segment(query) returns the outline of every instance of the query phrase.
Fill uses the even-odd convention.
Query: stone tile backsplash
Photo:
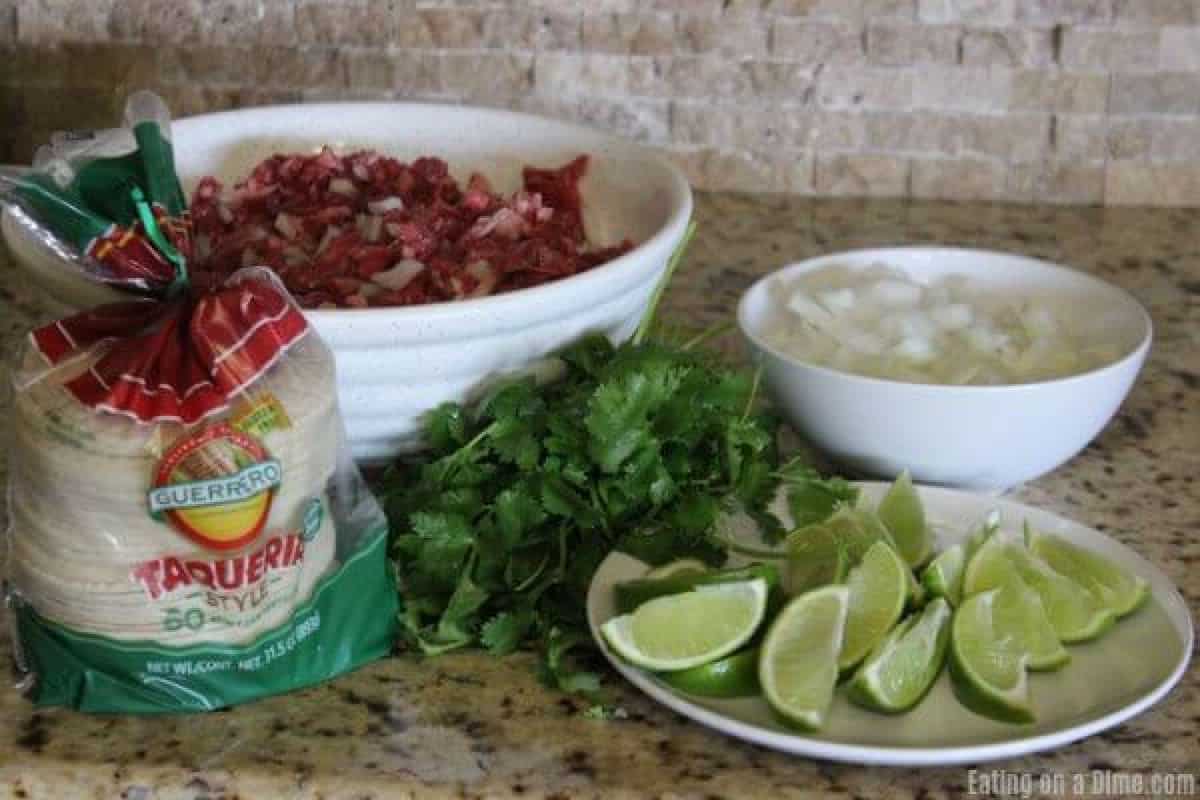
[[[0,162],[29,160],[35,147],[57,129],[110,124],[125,94],[143,86],[162,92],[177,115],[259,104],[346,99],[416,99],[507,107],[584,122],[667,150],[699,188],[851,196],[891,196],[1085,204],[1200,205],[1200,0],[507,0],[0,0]]]

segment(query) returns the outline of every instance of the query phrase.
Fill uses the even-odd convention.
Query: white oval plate
[[[999,723],[971,713],[957,702],[944,671],[926,698],[911,712],[894,716],[872,713],[850,703],[839,691],[825,727],[817,734],[800,734],[780,724],[760,697],[723,700],[695,697],[672,689],[647,672],[624,663],[606,647],[598,628],[615,614],[612,585],[642,575],[648,566],[626,555],[614,552],[601,564],[590,585],[587,604],[591,634],[616,670],[652,698],[677,712],[722,733],[785,752],[848,763],[914,766],[972,763],[1014,757],[1061,746],[1118,725],[1155,704],[1179,681],[1190,659],[1194,636],[1191,615],[1177,590],[1162,572],[1129,548],[1095,530],[1056,515],[1012,501],[948,489],[918,487],[927,515],[937,533],[939,550],[961,539],[992,509],[1000,511],[1002,531],[1019,531],[1023,521],[1105,556],[1123,568],[1148,580],[1152,595],[1150,601],[1095,642],[1069,646],[1072,660],[1058,672],[1029,674],[1038,720],[1029,726]],[[863,482],[862,500],[873,506],[887,489],[887,483]]]

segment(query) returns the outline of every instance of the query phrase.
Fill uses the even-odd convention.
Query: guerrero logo
[[[223,422],[182,438],[163,457],[154,476],[149,494],[150,514],[157,519],[164,519],[191,540],[211,550],[228,551],[242,547],[255,539],[265,525],[276,491],[282,480],[282,470],[279,462],[271,457],[259,440]]]

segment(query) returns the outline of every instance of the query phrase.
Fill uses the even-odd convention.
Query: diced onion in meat
[[[375,243],[379,241],[383,230],[383,217],[373,214],[366,215],[360,214],[356,219],[356,223],[363,238],[368,242]]]
[[[280,212],[276,217],[275,222],[275,229],[286,239],[292,241],[296,240],[301,229],[299,221],[290,214]]]
[[[316,254],[319,255],[325,250],[334,239],[341,235],[341,229],[337,226],[329,226],[325,231],[323,236],[316,249]]]
[[[367,207],[371,214],[382,215],[392,211],[396,211],[403,210],[405,206],[403,199],[397,196],[388,196],[381,199],[368,202]]]
[[[329,191],[350,197],[357,195],[358,189],[351,180],[343,178],[335,178],[330,180],[329,185]]]
[[[467,273],[474,277],[478,282],[475,288],[469,293],[469,297],[481,297],[490,294],[498,281],[498,276],[493,268],[486,261],[478,261],[470,264],[466,269]]]
[[[371,277],[371,281],[378,285],[390,290],[397,291],[404,288],[425,269],[425,265],[418,261],[405,259],[397,263],[387,270],[377,273]]]

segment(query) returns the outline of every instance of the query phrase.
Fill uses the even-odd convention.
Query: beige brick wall
[[[509,107],[586,122],[668,150],[699,188],[849,196],[905,196],[1021,202],[1200,205],[1200,0],[484,0],[0,0],[0,161],[26,160],[53,129],[110,123],[121,98],[133,88],[152,87],[165,95],[178,115],[255,104],[346,98],[435,100]]]

